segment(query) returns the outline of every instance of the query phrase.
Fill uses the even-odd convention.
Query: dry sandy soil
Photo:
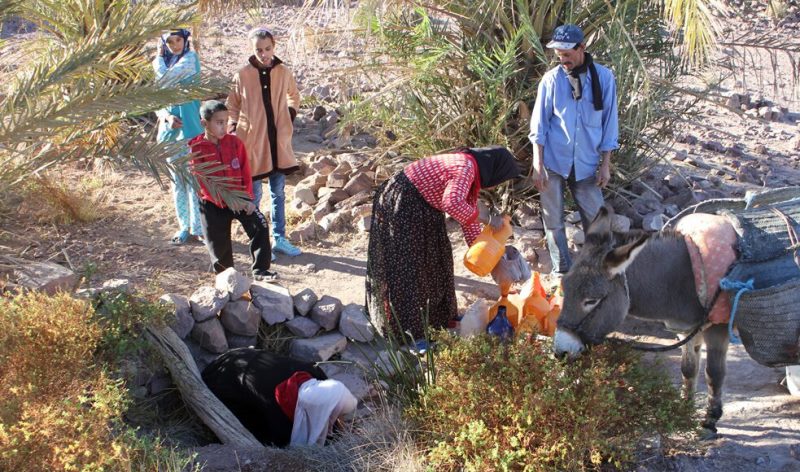
[[[81,271],[91,268],[93,284],[112,278],[129,278],[140,289],[155,286],[162,291],[190,294],[197,286],[211,282],[205,247],[197,243],[176,247],[167,242],[176,228],[169,190],[158,185],[151,177],[126,169],[102,170],[71,169],[68,178],[101,181],[103,185],[95,193],[101,218],[90,223],[69,225],[39,225],[27,218],[23,207],[15,218],[3,218],[0,233],[0,254],[35,260],[51,260]],[[783,370],[763,367],[751,360],[740,345],[731,347],[724,398],[726,410],[719,424],[719,439],[700,443],[691,438],[671,438],[643,451],[639,471],[689,470],[708,471],[800,471],[800,398],[792,398],[780,384]],[[763,96],[789,112],[784,122],[769,122],[748,117],[716,105],[702,105],[698,116],[687,120],[675,133],[679,140],[664,157],[684,174],[712,184],[701,188],[715,195],[741,195],[746,189],[800,184],[800,152],[797,148],[799,102],[788,87],[774,87],[766,81],[750,80],[747,84],[731,76],[719,90],[723,95],[733,92]],[[279,256],[274,268],[280,273],[280,283],[294,293],[310,286],[318,295],[329,294],[347,302],[363,303],[367,236],[353,232],[329,235],[321,241],[301,244],[303,255],[295,258]],[[229,75],[248,55],[242,48],[244,33],[255,21],[242,17],[231,17],[210,27],[220,35],[207,41],[202,58],[204,65]],[[466,271],[461,262],[465,248],[459,233],[452,229],[459,308],[463,310],[478,297],[495,298],[499,293],[489,278],[480,279]],[[314,59],[301,62],[295,49],[291,55],[303,91],[318,85],[336,85],[324,71],[353,50],[343,46],[341,50],[316,50]],[[330,153],[330,149],[309,139],[316,127],[305,108],[301,116],[294,144],[299,158],[306,163],[315,155]],[[298,12],[284,6],[267,12],[267,23],[280,33],[289,32],[285,26]],[[664,343],[673,338],[659,327],[632,322],[625,327],[628,332],[658,336]],[[236,230],[236,267],[246,269],[249,264],[243,232]],[[737,181],[736,166],[751,165],[765,178],[760,182]],[[793,21],[777,27],[779,34],[797,44],[800,39],[796,10]],[[679,383],[679,352],[666,353],[667,364]],[[307,24],[327,25],[338,19],[310,15]],[[750,25],[776,27],[758,17]],[[300,176],[289,178],[288,196]],[[700,375],[698,401],[706,388]],[[705,145],[712,141],[719,142],[724,148]],[[666,165],[655,176],[674,169]],[[742,152],[725,151],[733,146]],[[769,66],[762,64],[759,74]]]

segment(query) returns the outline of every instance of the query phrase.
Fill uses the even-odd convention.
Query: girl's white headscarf
[[[325,439],[331,432],[335,421],[342,415],[352,413],[356,409],[358,401],[341,381],[329,379],[324,381],[312,379],[303,383],[299,390],[292,431],[290,445],[309,445],[313,444],[324,445]]]

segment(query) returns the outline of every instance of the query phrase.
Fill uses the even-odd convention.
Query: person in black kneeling
[[[313,444],[323,445],[335,422],[342,415],[353,413],[358,402],[341,382],[328,379],[322,370],[310,363],[252,348],[230,350],[216,359],[202,372],[202,378],[210,389],[260,442],[278,447]]]

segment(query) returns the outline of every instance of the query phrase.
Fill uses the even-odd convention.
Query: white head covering
[[[358,401],[351,393],[344,384],[339,381],[330,379],[321,381],[312,379],[303,383],[299,390],[292,431],[290,445],[309,445],[314,444],[323,445],[335,422],[341,415],[352,413],[356,409]]]

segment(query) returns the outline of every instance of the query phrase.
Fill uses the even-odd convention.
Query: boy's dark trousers
[[[205,200],[200,200],[200,220],[206,240],[206,244],[212,260],[212,269],[215,273],[219,273],[230,267],[234,267],[231,237],[231,224],[234,219],[238,220],[250,239],[250,253],[253,261],[252,270],[254,275],[262,274],[270,269],[271,257],[271,248],[269,234],[269,227],[263,214],[257,208],[250,216],[244,211],[235,212],[226,207],[222,209],[213,203]]]

